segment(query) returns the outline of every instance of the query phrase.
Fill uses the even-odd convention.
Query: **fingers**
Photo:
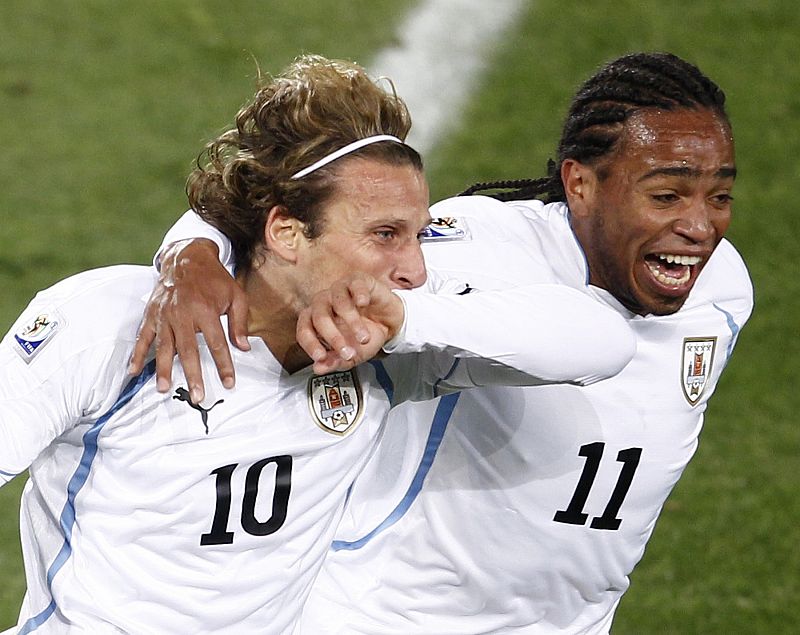
[[[374,279],[363,274],[357,274],[332,285],[330,289],[316,294],[306,309],[299,314],[296,334],[297,342],[314,361],[314,373],[321,374],[348,369],[379,354],[387,338],[388,329],[383,319],[375,320],[371,314],[375,301],[381,306],[389,306],[391,299],[402,305],[385,286],[378,285]]]
[[[196,330],[193,324],[183,320],[177,319],[171,323],[175,328],[173,332],[174,340],[174,350],[168,351],[164,341],[157,348],[157,374],[159,385],[162,379],[159,369],[159,358],[163,351],[164,357],[169,353],[169,363],[171,368],[173,355],[176,351],[188,385],[190,396],[193,403],[199,403],[205,396],[203,379],[197,340],[195,335]],[[220,334],[223,342],[223,348],[227,351],[224,334]],[[232,374],[232,364],[228,371]]]
[[[196,333],[202,333],[223,385],[227,388],[234,387],[235,375],[231,354],[219,317],[227,312],[231,342],[242,350],[250,350],[247,338],[247,323],[248,307],[245,293],[217,259],[217,247],[209,241],[199,239],[176,243],[165,252],[162,262],[162,274],[148,304],[140,338],[136,343],[131,365],[134,370],[143,365],[149,343],[155,340],[157,385],[160,391],[168,391],[171,381],[173,356],[177,354],[187,382],[191,400],[196,403],[204,399],[204,386]]]
[[[375,279],[365,274],[356,273],[351,280],[346,283],[342,280],[342,284],[348,284],[350,295],[354,302],[356,307],[365,307],[369,305],[377,286]]]
[[[346,281],[336,283],[328,290],[317,294],[312,300],[308,308],[309,320],[303,325],[313,329],[313,335],[318,343],[312,351],[306,351],[315,359],[319,359],[319,344],[326,345],[346,362],[355,357],[355,348],[368,342],[370,334],[356,305],[357,301],[362,303],[365,296],[369,302],[368,291],[362,281]]]
[[[333,353],[329,353],[327,357],[321,360],[314,362],[313,367],[313,372],[317,375],[323,375],[334,372],[338,372],[350,370],[357,365],[355,359],[345,360]]]
[[[375,282],[374,278],[361,274],[357,274],[350,279],[337,282],[329,289],[329,295],[320,295],[321,304],[311,304],[312,311],[318,310],[326,328],[337,328],[340,334],[347,332],[345,345],[349,344],[364,344],[369,341],[370,333],[363,318],[361,310],[370,304]],[[332,346],[334,350],[338,350],[337,342],[327,339],[327,333],[319,332]],[[333,319],[333,325],[324,318],[329,316]]]
[[[138,375],[143,371],[150,347],[156,337],[156,332],[153,326],[154,319],[150,311],[148,311],[137,333],[135,344],[128,368],[128,373],[132,376]]]
[[[248,335],[247,328],[248,304],[246,294],[237,284],[233,289],[233,295],[228,310],[228,325],[230,341],[241,350],[246,351],[250,351],[250,345],[247,336]]]
[[[311,309],[305,309],[299,314],[296,332],[296,338],[298,343],[313,361],[313,369],[316,375],[321,375],[340,370],[348,370],[356,365],[355,351],[345,351],[345,355],[349,355],[349,359],[345,359],[337,352],[330,350],[326,342],[319,336],[313,323]]]
[[[225,388],[232,388],[235,383],[235,372],[230,351],[221,323],[217,317],[212,316],[212,318],[203,323],[198,327],[206,342],[217,370],[219,378]],[[188,380],[195,380],[191,377],[179,348],[179,356]],[[203,379],[200,378],[200,385]]]
[[[155,338],[156,346],[156,353],[155,357],[156,365],[156,380],[157,390],[162,393],[169,391],[171,384],[171,378],[173,359],[175,352],[175,344],[172,332],[166,328],[158,331]]]
[[[314,362],[322,362],[328,355],[328,349],[326,344],[317,333],[311,318],[311,313],[310,309],[305,309],[299,314],[296,329],[296,339],[298,344]]]

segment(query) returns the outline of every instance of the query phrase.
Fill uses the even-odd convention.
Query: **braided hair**
[[[548,160],[547,176],[542,178],[478,183],[463,191],[460,195],[468,195],[488,190],[513,190],[488,195],[502,201],[538,198],[546,202],[567,201],[560,175],[562,163],[569,158],[591,165],[610,153],[616,146],[623,132],[626,120],[640,110],[654,108],[666,110],[687,109],[708,109],[729,125],[729,120],[725,110],[725,96],[722,90],[695,66],[670,53],[634,53],[619,58],[607,64],[581,86],[573,99],[564,124],[558,148],[558,161]]]

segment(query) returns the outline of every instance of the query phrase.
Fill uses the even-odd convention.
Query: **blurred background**
[[[469,71],[472,81],[463,110],[454,107],[440,135],[425,153],[433,201],[455,193],[475,181],[542,176],[555,147],[569,100],[576,87],[605,61],[634,50],[669,50],[695,63],[725,89],[736,136],[738,169],[733,222],[729,235],[747,260],[756,288],[756,309],[709,409],[698,453],[671,497],[616,616],[614,633],[797,633],[800,589],[798,474],[800,470],[799,390],[793,377],[800,367],[800,283],[792,270],[800,254],[800,223],[795,190],[800,184],[800,13],[792,0],[675,2],[519,0],[520,9],[503,35],[481,54],[483,72]],[[404,19],[422,3],[409,0],[225,0],[152,0],[122,1],[4,0],[0,33],[0,329],[5,332],[36,291],[82,269],[120,262],[148,263],[167,228],[186,207],[184,181],[205,141],[223,130],[254,90],[257,64],[265,72],[280,72],[298,53],[310,52],[357,61],[370,68],[381,52],[402,42]],[[18,514],[23,475],[0,490],[0,630],[14,624],[25,586],[19,549]],[[447,23],[430,33],[445,51],[459,34]],[[433,103],[447,96],[434,88],[427,97]],[[469,0],[435,0],[429,4],[456,5]],[[440,64],[438,59],[416,59],[415,64]]]

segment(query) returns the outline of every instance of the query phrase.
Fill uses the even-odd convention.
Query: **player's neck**
[[[249,303],[247,326],[249,336],[261,337],[275,358],[288,372],[293,373],[312,363],[310,359],[296,342],[296,328],[298,312],[298,301],[290,290],[292,286],[282,280],[279,272],[273,271],[264,275],[263,271],[251,273],[239,280],[245,290]]]

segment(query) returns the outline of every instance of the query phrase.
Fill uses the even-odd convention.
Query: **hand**
[[[142,371],[151,344],[155,341],[157,389],[162,393],[170,390],[172,363],[176,351],[185,373],[192,402],[198,404],[204,397],[204,387],[196,337],[196,333],[202,333],[209,348],[224,387],[231,388],[235,382],[235,374],[230,353],[219,318],[227,313],[230,339],[241,350],[250,350],[247,338],[247,300],[244,292],[219,261],[216,243],[203,239],[176,242],[167,249],[162,259],[160,279],[147,304],[143,321],[139,329],[129,368],[130,374],[135,375]]]
[[[297,342],[314,361],[313,369],[316,374],[347,370],[379,354],[384,344],[395,336],[403,325],[405,310],[402,300],[385,285],[367,274],[355,274],[333,284],[330,288],[315,295],[307,307],[299,314],[296,333]]]

